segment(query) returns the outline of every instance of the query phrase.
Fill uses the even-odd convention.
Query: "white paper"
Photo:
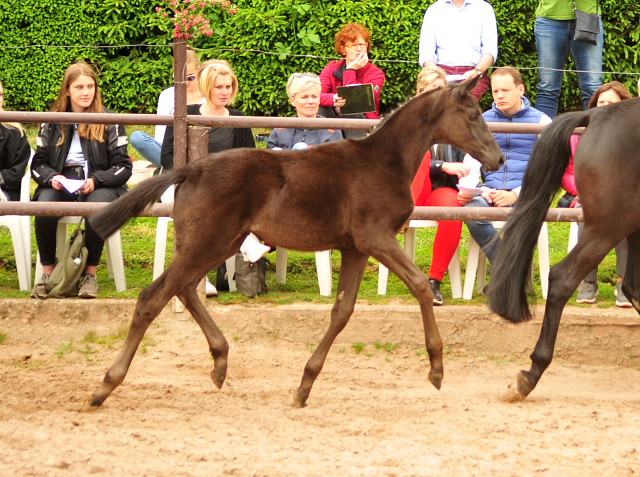
[[[446,81],[449,82],[457,82],[462,81],[466,79],[464,75],[458,74],[449,74],[451,75],[446,75]]]
[[[473,196],[477,196],[482,194],[483,190],[479,188],[471,188],[465,187],[458,185],[458,187],[459,191],[467,195]]]
[[[56,179],[69,193],[74,193],[80,189],[84,184],[85,180],[70,179],[66,178]]]

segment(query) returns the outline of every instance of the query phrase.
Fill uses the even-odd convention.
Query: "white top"
[[[66,157],[65,165],[71,165],[84,166],[86,161],[82,150],[79,136],[78,136],[76,128],[74,128],[74,133],[73,137],[71,141],[70,147],[67,158]]]
[[[465,0],[461,8],[454,7],[452,0],[439,0],[426,10],[421,29],[419,44],[419,63],[422,67],[426,61],[432,61],[439,65],[454,66],[476,66],[484,54],[490,54],[495,62],[498,54],[497,39],[497,25],[494,11],[491,5],[483,0]]]
[[[162,91],[159,96],[156,115],[174,115],[175,99],[175,89],[173,86]],[[166,125],[156,125],[154,139],[162,145],[166,129]],[[203,104],[206,100],[204,97],[199,104]]]

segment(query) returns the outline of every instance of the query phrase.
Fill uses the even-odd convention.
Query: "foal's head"
[[[497,170],[504,161],[503,154],[487,126],[478,103],[471,94],[478,81],[478,77],[455,85],[425,93],[413,99],[409,105],[414,111],[413,120],[420,119],[420,129],[425,134],[431,134],[433,142],[453,145],[477,159],[490,171]]]

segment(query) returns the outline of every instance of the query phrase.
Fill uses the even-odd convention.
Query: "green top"
[[[540,17],[555,20],[575,20],[575,15],[571,0],[540,0],[535,12],[536,17]],[[596,14],[596,0],[575,0],[576,8],[581,11],[592,14]]]

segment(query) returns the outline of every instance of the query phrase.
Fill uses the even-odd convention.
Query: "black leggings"
[[[57,224],[60,217],[35,216],[35,235],[42,265],[54,265],[56,258],[56,238]],[[42,189],[38,196],[37,201],[54,202],[110,202],[118,198],[118,194],[112,188],[100,188],[84,196],[69,193],[65,190],[59,191],[52,188]],[[95,266],[99,264],[105,242],[92,229],[89,222],[85,220],[85,241],[88,252],[87,266]]]

